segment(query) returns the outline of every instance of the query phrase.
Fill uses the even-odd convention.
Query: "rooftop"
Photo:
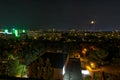
[[[45,53],[45,54],[41,56],[44,60],[45,61],[48,57],[51,63],[51,66],[55,68],[63,68],[64,65],[67,57],[67,54],[59,53]]]

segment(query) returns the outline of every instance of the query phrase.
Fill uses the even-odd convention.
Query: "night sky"
[[[118,0],[114,1],[116,0],[0,0],[0,28],[2,28],[5,26],[25,26],[28,28],[35,28],[35,29],[39,28],[44,29],[53,28],[63,30],[73,29],[77,29],[90,30],[90,29],[95,30],[116,30],[114,29],[120,30],[120,1]],[[93,25],[90,24],[91,19],[95,21],[95,24]]]

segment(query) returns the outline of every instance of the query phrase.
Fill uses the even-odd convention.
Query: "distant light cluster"
[[[5,29],[2,31],[0,33],[7,34],[12,34],[16,36],[17,37],[19,37],[21,33],[26,33],[26,30],[24,29],[18,29],[12,28],[11,30],[7,29]]]

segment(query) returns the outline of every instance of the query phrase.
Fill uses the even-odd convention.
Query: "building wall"
[[[63,80],[62,69],[58,68],[54,68],[53,78],[52,76],[51,80]]]
[[[52,80],[58,80],[56,79],[63,80],[64,75],[63,72],[63,68],[54,68],[54,71]],[[65,63],[63,67],[64,67],[65,70],[68,63],[69,59],[69,55],[68,55]]]

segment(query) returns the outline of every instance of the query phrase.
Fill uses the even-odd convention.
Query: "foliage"
[[[82,79],[84,80],[91,80],[93,78],[91,76],[87,76]]]
[[[99,65],[104,65],[105,63],[105,61],[104,61],[108,55],[108,52],[102,49],[99,49],[95,50],[89,50],[88,54],[89,52],[89,55],[87,57],[89,61],[97,63]]]
[[[21,76],[25,75],[26,69],[25,70],[25,65],[20,64],[19,61],[20,60],[11,60],[10,62],[9,60],[8,67],[8,75],[13,76],[20,75]]]
[[[42,78],[46,80],[47,80],[51,77],[52,73],[52,70],[50,60],[47,58],[44,62],[43,59],[41,57],[39,58],[35,61],[29,65],[27,69],[28,69],[28,76],[31,77],[43,79]]]
[[[23,53],[21,54],[23,54],[22,58],[23,58],[25,62],[23,63],[28,64],[32,62],[37,59],[37,58],[45,53],[44,45],[41,43],[37,44],[39,43],[32,42],[34,43],[30,43],[28,44],[23,46],[22,49]]]
[[[1,55],[4,59],[7,59],[9,55],[8,51],[6,50],[4,50]]]

